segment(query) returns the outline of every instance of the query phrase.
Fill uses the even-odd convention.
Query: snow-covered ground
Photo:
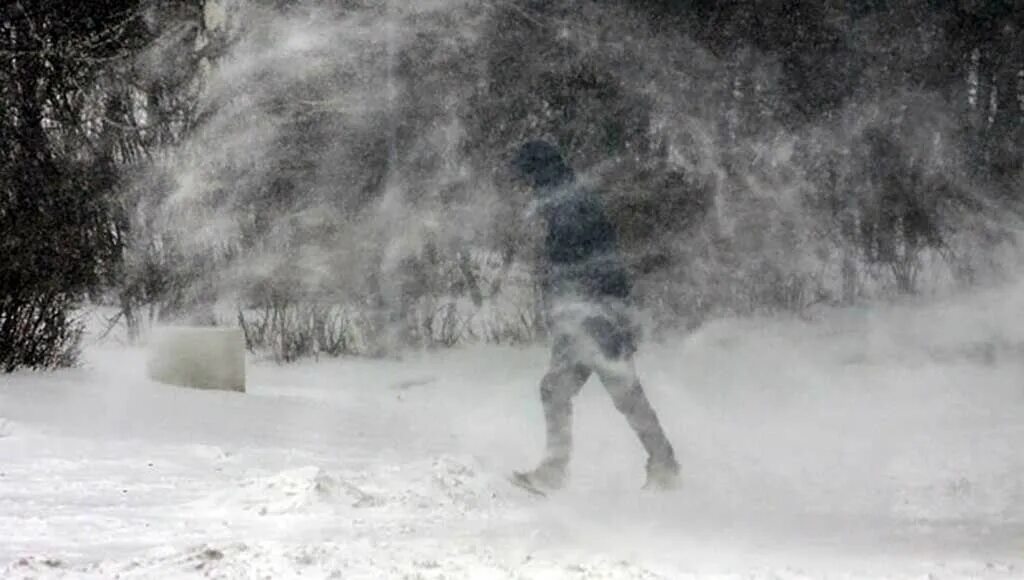
[[[50,374],[0,376],[0,576],[16,578],[692,578],[1024,578],[1024,326],[1024,286],[1014,286],[931,305],[822,312],[812,321],[747,320],[716,322],[685,338],[645,346],[638,361],[642,377],[684,464],[684,487],[675,493],[641,493],[643,451],[596,381],[582,392],[576,411],[577,452],[569,490],[544,500],[507,485],[504,475],[537,460],[542,445],[542,417],[535,389],[547,359],[544,349],[478,348],[411,356],[402,361],[337,360],[283,367],[251,360],[247,394],[198,391],[155,384],[144,378],[144,351],[92,343],[82,368]]]

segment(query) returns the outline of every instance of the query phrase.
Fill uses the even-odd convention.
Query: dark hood
[[[528,182],[539,193],[572,182],[575,178],[573,170],[567,165],[559,149],[551,143],[541,140],[534,140],[525,143],[519,148],[511,164],[514,171]]]

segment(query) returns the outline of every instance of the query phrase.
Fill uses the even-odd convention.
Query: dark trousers
[[[648,454],[648,465],[675,466],[676,462],[673,449],[637,377],[634,361],[635,341],[632,331],[619,319],[609,316],[588,316],[577,324],[556,325],[550,367],[541,382],[541,393],[546,425],[546,456],[540,467],[556,474],[564,474],[570,459],[572,448],[572,401],[592,374],[597,374],[618,410],[624,415]]]

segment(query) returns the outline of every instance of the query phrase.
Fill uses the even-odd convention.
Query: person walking
[[[616,233],[597,196],[576,184],[575,174],[555,145],[540,139],[521,144],[512,161],[513,174],[532,189],[546,237],[539,265],[543,298],[552,338],[550,366],[539,384],[546,426],[545,457],[534,470],[513,473],[513,482],[541,493],[559,489],[565,484],[572,450],[572,401],[592,374],[598,375],[617,409],[623,414],[648,454],[646,489],[669,489],[677,486],[680,465],[637,376],[634,359],[637,337],[629,313],[632,282],[619,252]]]

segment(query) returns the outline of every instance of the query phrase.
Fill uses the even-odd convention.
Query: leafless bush
[[[255,353],[263,352],[268,353],[278,362],[292,362],[304,357],[333,356],[364,354],[359,344],[359,334],[356,329],[357,320],[342,308],[312,304],[301,304],[293,302],[266,303],[261,309],[238,310],[238,324],[242,328],[248,350]]]
[[[65,294],[57,294],[20,299],[14,295],[0,299],[0,368],[5,372],[12,372],[18,368],[47,369],[71,366],[77,360],[83,331],[80,323],[72,319],[70,314],[76,302],[73,298]]]

